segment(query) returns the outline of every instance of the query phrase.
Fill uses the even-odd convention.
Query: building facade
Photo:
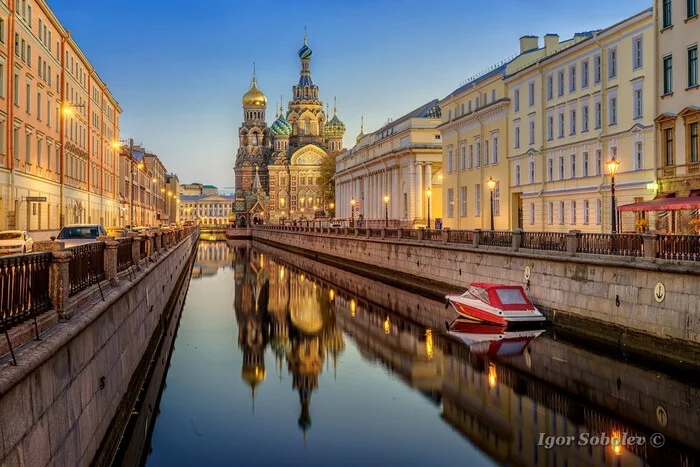
[[[299,217],[313,213],[324,212],[326,195],[319,183],[321,165],[325,158],[334,157],[342,151],[342,140],[346,127],[339,119],[335,108],[333,117],[329,120],[320,99],[318,86],[312,82],[310,66],[312,55],[305,36],[303,47],[297,52],[302,65],[298,83],[293,86],[293,96],[284,112],[282,105],[273,124],[268,128],[266,121],[267,98],[259,88],[255,73],[250,89],[242,98],[244,120],[239,130],[239,146],[234,167],[236,194],[235,210],[238,224],[273,222]]]
[[[698,51],[700,36],[700,20],[698,16],[698,0],[655,0],[654,28],[657,42],[657,52],[655,60],[657,91],[655,97],[657,104],[655,123],[656,131],[656,154],[658,187],[660,197],[700,197],[700,88]],[[655,227],[661,230],[689,232],[688,223],[695,215],[691,209],[679,211],[661,212]],[[700,203],[694,202],[694,209],[700,208]]]
[[[171,193],[165,199],[166,204],[165,207],[165,212],[166,220],[170,223],[174,223],[179,224],[181,221],[180,217],[181,207],[181,200],[179,179],[176,174],[166,174],[166,187],[167,193]]]
[[[232,196],[217,195],[182,195],[177,199],[171,201],[173,208],[179,210],[177,218],[171,222],[182,222],[191,221],[199,223],[203,225],[226,225],[232,222],[233,207],[234,199]]]
[[[117,181],[118,150],[113,143],[119,138],[120,107],[70,34],[59,21],[44,0],[29,0],[20,2],[0,2],[0,228],[36,230],[58,228],[66,223],[81,222],[95,222],[110,223],[119,216]]]
[[[385,226],[414,228],[427,226],[429,203],[431,207],[431,226],[435,226],[435,220],[442,221],[442,147],[437,127],[440,122],[440,107],[436,99],[395,120],[391,121],[376,131],[365,135],[362,130],[353,148],[337,157],[335,183],[336,217],[361,220],[369,227]]]
[[[619,163],[615,184],[616,206],[654,198],[655,193],[652,187],[655,177],[654,152],[654,36],[652,10],[648,9],[601,31],[578,34],[569,43],[561,43],[556,35],[545,35],[544,55],[532,64],[511,69],[505,80],[510,98],[508,155],[510,170],[511,211],[512,225],[531,231],[558,231],[611,232],[613,220],[611,180],[606,163],[613,159]],[[634,232],[637,217],[617,215],[618,232]]]

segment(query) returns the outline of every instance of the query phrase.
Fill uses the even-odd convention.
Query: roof
[[[670,198],[664,198],[618,206],[618,211],[644,212],[649,211],[672,211],[681,210],[700,209],[700,196],[688,196],[690,197]]]
[[[464,90],[478,83],[498,74],[505,75],[505,71],[508,64],[512,59],[507,59],[498,66],[492,70],[485,73],[481,74],[476,77],[469,80],[456,89],[445,98],[447,98],[453,95],[458,94]]]
[[[374,132],[369,134],[379,133],[387,128],[395,126],[409,119],[416,118],[441,118],[441,112],[438,99],[433,99],[410,112],[386,124]]]
[[[213,185],[202,185],[203,188],[212,189],[217,189],[217,187]]]
[[[209,198],[222,198],[233,201],[236,198],[232,195],[212,194],[207,195],[180,195],[181,202],[190,201],[197,201]]]

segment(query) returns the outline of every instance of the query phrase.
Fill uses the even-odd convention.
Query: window
[[[633,65],[633,69],[637,69],[642,68],[643,64],[643,49],[642,36],[633,39],[633,55],[632,59]]]
[[[668,56],[663,58],[663,88],[664,94],[668,94],[673,92],[672,77],[673,76],[672,71],[672,56]]]
[[[602,200],[598,199],[596,201],[596,213],[595,211],[596,223],[598,225],[600,225],[602,221]]]
[[[594,84],[598,84],[601,82],[602,68],[601,60],[601,56],[599,54],[594,56],[594,68],[593,72],[594,76]]]
[[[493,193],[493,208],[494,216],[499,216],[500,214],[500,182],[496,181]]]
[[[571,109],[570,112],[570,135],[574,135],[576,132],[576,109]]]
[[[559,216],[559,224],[562,225],[565,223],[565,208],[564,201],[560,201],[559,204],[559,208],[558,212]]]
[[[576,211],[577,205],[576,201],[571,200],[573,201],[570,201],[570,221],[571,225],[575,225],[577,222]]]
[[[25,160],[27,164],[31,164],[31,136],[30,134],[26,134],[25,141],[25,148],[26,156]]]
[[[460,146],[460,170],[465,170],[466,168],[466,145],[467,144],[463,143]]]
[[[563,180],[565,176],[565,168],[564,157],[560,156],[558,160],[559,178],[559,180]]]
[[[572,65],[569,70],[570,77],[569,80],[569,92],[572,93],[576,91],[576,66]]]
[[[671,0],[663,0],[662,9],[662,22],[663,28],[671,27],[672,23],[672,17]]]
[[[478,217],[481,215],[481,186],[482,185],[478,184],[475,187],[475,216]]]
[[[497,165],[498,161],[498,135],[496,134],[497,135],[492,135],[492,163]]]
[[[5,97],[5,90],[4,86],[5,82],[4,77],[4,64],[0,62],[0,97]]]
[[[602,103],[600,102],[596,102],[595,105],[595,129],[600,129],[602,126]]]
[[[617,101],[616,97],[610,97],[609,102],[609,125],[616,125],[617,123]]]
[[[581,87],[583,88],[587,88],[589,83],[589,62],[588,60],[584,60],[581,65]]]
[[[521,180],[520,175],[521,177],[520,165],[518,164],[516,164],[515,169],[515,186],[520,186],[521,182]]]
[[[698,76],[698,49],[697,45],[696,45],[688,49],[688,88],[693,87],[699,85]]]
[[[460,217],[466,217],[468,212],[467,205],[467,199],[468,187],[464,186],[460,188]]]
[[[565,128],[564,130],[565,124],[565,119],[563,111],[559,113],[559,123],[558,134],[559,138],[563,138],[564,136]]]
[[[515,89],[514,92],[513,102],[514,106],[514,112],[519,112],[520,102],[520,96],[519,89]]]
[[[484,143],[484,161],[483,165],[485,166],[489,165],[489,143],[487,139]]]
[[[553,97],[553,76],[548,74],[547,79],[547,100],[551,100]]]
[[[564,72],[565,71],[561,70],[558,73],[558,97],[560,97],[564,95]]]
[[[587,132],[589,129],[589,109],[588,105],[584,105],[582,108],[582,132]]]
[[[14,157],[18,162],[20,158],[20,129],[18,128],[14,128],[13,133],[13,152]]]
[[[476,146],[476,167],[480,167],[481,165],[481,144],[478,140],[475,144]]]
[[[446,120],[451,121],[452,119],[452,110],[449,110],[448,113],[448,119]]]
[[[576,156],[577,155],[573,154],[570,157],[570,178],[576,178],[577,174],[576,160]]]
[[[535,123],[532,119],[529,123],[529,144],[534,146],[535,142]]]
[[[674,156],[674,128],[668,128],[664,130],[664,138],[665,146],[664,144],[665,166],[671,166],[675,165]]]
[[[528,91],[529,97],[529,106],[532,107],[535,105],[535,84],[534,82],[530,82],[528,87],[529,89],[529,93]]]
[[[700,161],[700,149],[698,132],[700,123],[695,122],[688,126],[690,150],[690,162],[694,163]]]
[[[530,161],[529,164],[529,183],[535,183],[535,163],[534,161]]]
[[[515,125],[514,132],[514,146],[515,148],[519,148],[520,146],[520,132],[519,123]]]
[[[453,190],[454,189],[450,188],[447,191],[447,217],[451,218],[454,217],[454,195]]]
[[[552,181],[553,179],[553,159],[549,158],[551,159],[548,159],[547,174],[547,181]]]
[[[452,173],[453,171],[453,154],[452,149],[450,146],[447,150],[448,168],[448,173]]]
[[[548,224],[552,225],[553,223],[553,202],[548,202],[547,210]],[[535,405],[536,404],[533,404],[533,408]]]
[[[595,155],[596,153],[596,168],[595,175],[599,175],[598,176],[602,174],[602,151],[599,149],[597,149]]]
[[[42,165],[41,161],[42,157],[42,150],[43,144],[42,140],[38,139],[37,140],[37,159],[36,163],[37,167],[41,167]]]
[[[495,89],[493,90],[492,91],[491,97],[493,103],[496,99],[496,90]]]
[[[584,200],[583,205],[583,224],[588,225],[590,220],[589,215],[589,211],[590,205],[589,200]]]
[[[691,18],[698,15],[697,0],[687,0],[687,18]]]
[[[19,99],[20,91],[20,87],[19,76],[16,72],[14,75],[14,92],[13,99],[15,107],[20,105],[20,97]]]
[[[473,149],[473,145],[469,145],[469,163],[468,165],[469,169],[473,168],[473,161],[474,157]]]
[[[583,169],[582,176],[586,178],[589,174],[589,153],[584,151],[583,156]]]
[[[26,85],[26,111],[27,113],[31,113],[31,84],[28,82]]]
[[[639,170],[644,168],[643,151],[643,144],[640,140],[635,143],[635,152],[634,150],[635,161],[634,166],[635,170]]]
[[[616,78],[617,74],[617,58],[616,47],[608,51],[608,79],[612,79]]]

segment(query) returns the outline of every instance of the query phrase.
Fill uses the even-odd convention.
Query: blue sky
[[[121,124],[122,137],[132,137],[160,156],[169,171],[177,173],[182,183],[197,181],[222,187],[233,186],[233,165],[237,144],[237,130],[242,119],[241,97],[250,85],[252,62],[256,62],[259,85],[268,98],[267,122],[271,125],[280,93],[287,102],[301,67],[296,52],[302,44],[304,26],[308,27],[309,45],[313,50],[312,73],[323,101],[331,103],[337,96],[339,116],[346,124],[345,147],[352,147],[360,128],[360,116],[365,115],[365,132],[374,131],[390,118],[396,118],[434,98],[443,98],[462,81],[518,51],[519,36],[557,33],[564,39],[576,32],[604,28],[651,6],[651,0],[580,1],[574,0],[502,0],[496,3],[471,0],[304,0],[260,0],[244,2],[237,0],[48,0],[52,9],[74,37],[123,108]]]

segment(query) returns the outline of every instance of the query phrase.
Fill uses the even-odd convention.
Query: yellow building
[[[510,215],[512,211],[509,190],[511,179],[508,162],[508,148],[512,146],[513,137],[520,139],[519,130],[509,131],[509,118],[513,113],[513,97],[509,95],[506,77],[514,71],[543,57],[548,51],[544,48],[539,48],[536,36],[523,36],[520,40],[520,49],[518,54],[497,64],[463,83],[453,92],[440,102],[443,122],[440,127],[443,143],[444,190],[443,205],[445,216],[445,227],[457,229],[489,229],[508,230],[517,226],[517,218]],[[563,44],[575,43],[583,39],[578,35]],[[491,214],[491,189],[493,189],[493,218]]]
[[[657,90],[655,98],[657,103],[656,130],[657,143],[656,148],[657,173],[660,196],[671,197],[700,196],[700,90],[698,46],[700,35],[699,0],[655,0],[655,29],[657,44],[657,54],[655,58]],[[675,211],[673,215],[662,215],[654,227],[664,230],[677,231],[687,231],[692,211]],[[700,207],[700,203],[696,201],[695,205]]]
[[[603,30],[575,35],[574,40],[562,44],[556,35],[545,35],[545,54],[538,60],[526,66],[512,68],[505,80],[511,100],[509,119],[511,139],[508,145],[511,188],[511,217],[514,225],[530,231],[559,231],[610,232],[612,228],[611,179],[606,162],[613,158],[620,163],[615,182],[616,206],[654,198],[654,191],[648,187],[654,182],[654,36],[652,10],[648,9]],[[619,231],[635,231],[635,216],[619,216]]]

